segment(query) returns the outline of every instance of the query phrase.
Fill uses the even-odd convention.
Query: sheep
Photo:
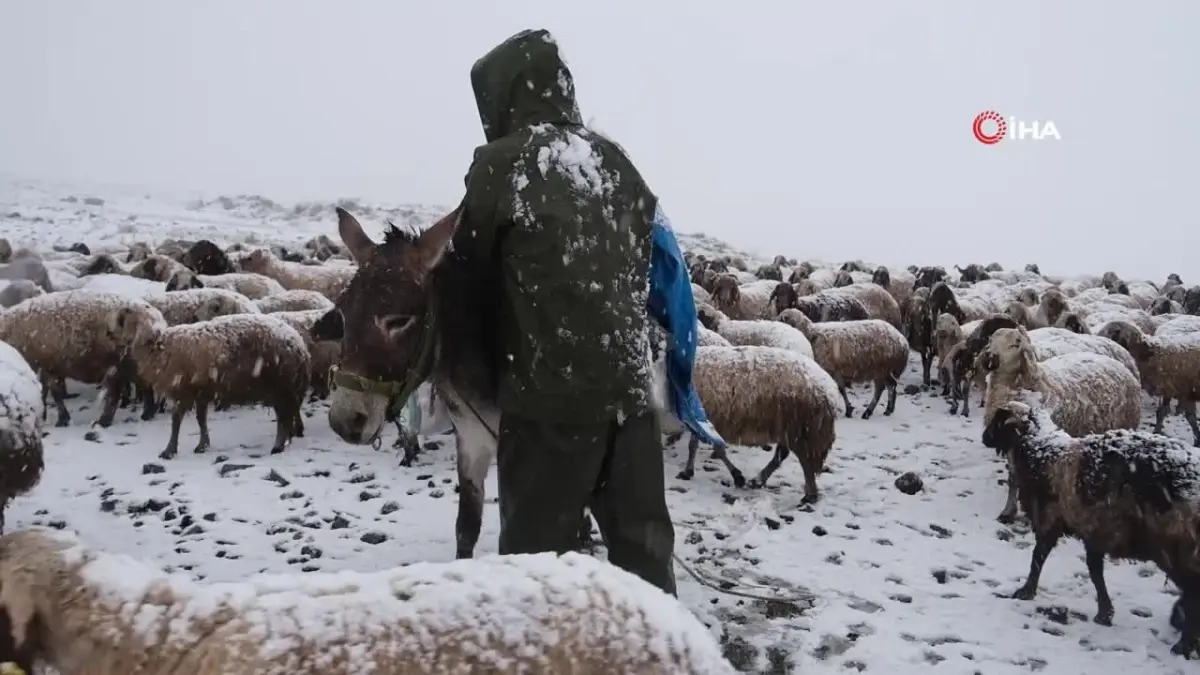
[[[982,265],[971,263],[964,269],[955,264],[954,269],[960,273],[960,281],[968,283],[974,283],[992,278]]]
[[[130,276],[137,278],[160,282],[166,282],[174,275],[181,272],[190,272],[186,266],[170,257],[160,254],[153,254],[132,267],[129,272]]]
[[[822,293],[832,296],[851,298],[861,303],[867,310],[868,318],[881,320],[886,322],[898,329],[902,327],[900,307],[897,302],[887,290],[874,283],[857,283],[828,290]]]
[[[916,279],[914,275],[905,270],[892,274],[887,267],[880,266],[873,271],[871,281],[887,290],[894,298],[898,306],[903,307],[914,290]]]
[[[1080,539],[1084,544],[1086,564],[1097,595],[1097,612],[1093,619],[1098,625],[1111,625],[1115,611],[1104,580],[1104,557],[1155,562],[1180,589],[1185,617],[1181,637],[1170,651],[1186,657],[1197,651],[1197,638],[1200,633],[1200,579],[1197,575],[1197,501],[1200,494],[1200,458],[1179,440],[1140,431],[1117,429],[1073,438],[1055,423],[1052,414],[1038,406],[1014,400],[998,408],[984,433],[992,447],[1009,458],[1022,505],[1029,518],[1036,539],[1027,580],[1011,597],[1022,600],[1035,599],[1046,560],[1063,534]]]
[[[1036,321],[1039,326],[1052,326],[1059,325],[1060,318],[1071,309],[1068,301],[1062,290],[1058,288],[1050,288],[1043,292],[1036,311]]]
[[[766,346],[786,349],[812,357],[813,349],[805,335],[791,326],[777,321],[758,320],[748,321],[739,321],[730,319],[711,306],[703,305],[698,309],[698,318],[701,326],[718,334],[734,346]]]
[[[1029,337],[1023,328],[996,330],[981,357],[982,368],[989,373],[984,421],[988,426],[999,407],[1021,395],[1021,391],[1032,391],[1044,396],[1056,424],[1075,437],[1117,429],[1136,429],[1140,421],[1141,405],[1141,382],[1118,361],[1098,354],[1079,352],[1053,357],[1039,363]],[[1011,459],[1007,503],[998,517],[999,522],[1011,522],[1017,513],[1017,482],[1011,478]],[[985,437],[984,444],[991,447]]]
[[[772,347],[735,346],[731,347],[697,347],[693,375],[696,389],[711,423],[727,442],[742,445],[776,445],[774,456],[758,475],[749,482],[750,487],[762,487],[791,452],[799,459],[805,478],[803,505],[815,502],[820,498],[817,478],[836,439],[835,426],[842,410],[836,383],[812,358],[791,351]],[[695,442],[689,445],[688,462],[678,478],[689,479],[694,475]],[[661,388],[664,378],[656,378]],[[739,474],[733,480],[738,484]]]
[[[100,254],[88,259],[82,259],[81,264],[76,267],[79,276],[87,276],[101,274],[114,274],[121,275],[129,273],[112,255],[106,254]]]
[[[778,282],[766,280],[744,285],[739,285],[736,277],[731,274],[722,274],[716,279],[712,292],[712,303],[714,307],[735,320],[769,319],[773,317],[772,306],[772,292]]]
[[[252,300],[259,300],[268,296],[282,294],[285,290],[281,284],[268,276],[252,273],[236,273],[213,276],[196,275],[189,270],[185,270],[176,273],[167,280],[166,291],[175,291],[193,288],[221,288],[237,292]]]
[[[1148,313],[1152,316],[1157,316],[1167,314],[1183,314],[1183,308],[1181,304],[1165,296],[1161,296],[1154,299],[1149,306]]]
[[[940,282],[946,281],[949,277],[947,272],[942,266],[928,266],[919,268],[913,272],[915,280],[914,288],[931,288]]]
[[[1196,401],[1200,399],[1200,332],[1177,333],[1165,336],[1147,336],[1130,322],[1116,321],[1103,325],[1096,334],[1114,342],[1128,351],[1137,363],[1145,389],[1153,396],[1161,397],[1156,413],[1155,432],[1161,434],[1171,399],[1176,399],[1193,433],[1195,446],[1200,447],[1200,427],[1197,423]]]
[[[200,240],[191,245],[184,254],[180,262],[189,269],[198,274],[213,276],[232,273],[236,271],[227,254],[210,240]]]
[[[780,266],[774,263],[759,266],[755,271],[754,276],[759,279],[764,280],[783,281],[782,270]]]
[[[17,279],[9,282],[0,287],[0,307],[7,308],[18,304],[30,298],[39,296],[45,293],[40,286],[31,281],[23,279]]]
[[[776,286],[770,298],[777,315],[787,309],[798,309],[814,322],[829,321],[863,320],[871,317],[865,305],[858,300],[847,295],[831,294],[823,291],[812,295],[798,295],[796,288],[788,284],[781,283]]]
[[[1131,323],[1141,331],[1151,336],[1156,332],[1156,327],[1149,314],[1139,309],[1110,308],[1105,307],[1102,311],[1087,311],[1083,317],[1090,332],[1094,333],[1100,328],[1106,324],[1117,321]]]
[[[1026,272],[1041,276],[1040,268],[1038,264],[1034,263],[1027,263],[1024,268]]]
[[[937,318],[933,338],[934,352],[939,365],[938,369],[939,377],[942,383],[942,396],[949,396],[951,380],[948,368],[950,364],[947,358],[953,348],[965,340],[962,328],[958,323],[954,316],[948,313],[942,313]]]
[[[902,312],[905,318],[905,336],[911,349],[917,352],[921,359],[922,367],[922,384],[927,387],[931,384],[931,369],[935,352],[935,345],[933,321],[928,309],[928,293],[920,292],[928,289],[919,289],[908,297]]]
[[[43,450],[43,422],[45,411],[39,378],[21,354],[6,342],[0,342],[0,422],[0,533],[4,532],[6,508],[11,500],[32,490],[40,481],[44,467]]]
[[[992,335],[998,330],[1004,328],[1015,328],[1019,327],[1011,318],[1003,314],[994,314],[980,320],[961,325],[963,340],[958,348],[952,347],[943,364],[949,374],[951,401],[950,415],[957,414],[959,402],[963,405],[962,413],[963,417],[969,417],[969,402],[972,383],[978,385],[982,391],[986,385],[987,373],[978,365],[977,360],[987,346]]]
[[[1085,319],[1078,313],[1071,310],[1060,315],[1056,323],[1052,324],[1056,327],[1065,329],[1078,334],[1092,334]]]
[[[692,283],[691,288],[694,304],[698,306],[698,305],[706,303],[711,303],[711,294],[703,287],[696,283]]]
[[[123,384],[119,378],[109,378],[109,373],[122,365],[125,351],[134,335],[115,323],[118,314],[159,315],[157,311],[143,300],[112,293],[104,293],[82,290],[55,292],[32,298],[0,314],[0,339],[15,348],[40,375],[44,386],[53,398],[58,414],[56,426],[64,427],[70,424],[70,414],[65,405],[65,379],[70,378],[86,384],[108,384],[102,411],[96,423],[102,427],[111,426]]]
[[[1158,337],[1164,337],[1175,335],[1200,331],[1200,317],[1183,314],[1172,316],[1167,320],[1158,325],[1154,335]]]
[[[312,339],[312,328],[329,309],[311,309],[307,310],[273,312],[268,315],[286,323],[296,330],[304,340],[310,355],[310,383],[313,399],[324,399],[330,394],[330,370],[339,363],[341,355],[341,342],[337,340],[325,340],[317,342]]]
[[[261,274],[276,280],[287,290],[312,290],[320,293],[334,302],[355,275],[357,268],[353,266],[311,266],[280,260],[268,251],[260,248],[238,261],[242,271]]]
[[[277,435],[270,454],[280,454],[291,439],[304,435],[300,408],[309,386],[310,357],[303,338],[288,324],[268,314],[241,314],[222,316],[198,323],[168,326],[156,309],[153,316],[135,315],[123,309],[119,311],[116,320],[117,326],[134,325],[136,332],[131,351],[137,377],[157,394],[174,402],[170,440],[159,458],[171,460],[177,453],[180,427],[184,417],[194,406],[201,439],[193,452],[204,453],[210,445],[207,421],[208,404],[213,403],[231,405],[262,403],[272,407],[276,413]]]
[[[303,290],[287,290],[282,293],[259,299],[255,303],[261,313],[289,312],[321,309],[326,310],[333,308],[333,303],[323,295],[315,291]]]
[[[149,245],[143,242],[136,242],[128,249],[125,260],[126,263],[136,263],[146,259],[151,256],[153,252]]]
[[[323,261],[336,256],[342,255],[344,250],[342,246],[326,235],[322,234],[308,240],[303,246],[304,250],[309,251],[311,256],[316,259]]]
[[[812,323],[801,311],[790,309],[781,314],[781,320],[796,328],[808,338],[814,352],[814,360],[831,376],[844,403],[846,417],[852,416],[853,409],[845,386],[869,381],[875,385],[874,397],[861,415],[864,420],[871,417],[885,389],[889,394],[883,415],[889,416],[894,412],[897,393],[896,386],[908,363],[909,346],[903,335],[888,323],[875,319],[828,323]]]
[[[1182,300],[1180,301],[1186,313],[1192,315],[1200,315],[1200,286],[1193,286],[1186,291]]]
[[[260,313],[259,308],[251,301],[240,294],[227,290],[215,288],[201,288],[161,294],[147,297],[147,302],[162,314],[168,326],[173,326],[209,320],[218,316],[238,314]]]
[[[708,329],[701,325],[697,325],[697,338],[696,342],[697,346],[733,346],[731,342],[716,332]]]
[[[132,557],[101,552],[82,543],[74,534],[29,529],[0,537],[0,616],[5,629],[0,656],[30,673],[52,668],[63,675],[151,673],[248,675],[414,675],[418,673],[517,672],[538,675],[605,672],[674,675],[735,675],[706,627],[678,601],[631,574],[605,562],[575,552],[493,556],[442,563],[422,562],[382,571],[260,575],[234,583],[202,583],[182,574],[170,574]]]
[[[1005,306],[1003,313],[1011,318],[1019,325],[1030,330],[1045,327],[1039,319],[1036,311],[1031,311],[1030,306],[1019,300],[1013,300]]]
[[[965,293],[961,294],[956,294],[953,289],[944,282],[939,282],[931,288],[929,301],[931,314],[938,315],[944,312],[952,314],[961,324],[980,319],[997,312],[1000,308],[993,302],[990,296],[969,295]]]
[[[1134,376],[1141,380],[1141,376],[1136,361],[1127,350],[1112,340],[1095,335],[1075,333],[1064,329],[1053,327],[1045,327],[1029,331],[1028,334],[1039,362],[1068,353],[1087,352],[1107,356],[1120,362]]]
[[[22,279],[31,281],[37,285],[44,291],[48,293],[54,290],[46,264],[39,258],[26,257],[15,255],[9,264],[0,264],[0,280],[18,280]]]

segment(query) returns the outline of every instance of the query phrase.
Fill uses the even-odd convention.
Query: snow
[[[667,495],[676,527],[676,555],[699,575],[731,590],[780,599],[769,603],[712,590],[676,565],[680,600],[718,635],[727,634],[725,652],[765,673],[773,660],[806,674],[881,673],[1137,673],[1161,675],[1189,672],[1187,663],[1168,653],[1178,634],[1167,625],[1174,590],[1153,564],[1110,565],[1106,581],[1118,610],[1112,628],[1090,623],[1094,598],[1078,541],[1060,545],[1076,555],[1056,557],[1043,576],[1038,600],[1024,602],[1005,598],[1025,580],[1032,537],[1025,525],[1000,526],[993,517],[1004,496],[1005,465],[981,444],[981,416],[951,416],[936,393],[920,391],[919,359],[914,356],[901,380],[895,415],[839,420],[819,503],[798,509],[803,479],[798,462],[784,462],[765,489],[731,488],[719,462],[701,462],[692,481],[674,478],[686,458],[686,438],[666,449]],[[325,402],[305,405],[306,433],[279,455],[268,455],[273,437],[263,426],[266,410],[209,411],[214,446],[205,456],[184,452],[170,462],[154,459],[169,437],[169,414],[144,423],[133,408],[122,409],[98,442],[84,439],[96,411],[92,389],[70,382],[72,426],[50,429],[45,441],[46,468],[39,487],[9,504],[7,530],[38,526],[76,530],[88,545],[205,582],[241,582],[261,572],[307,576],[319,572],[368,571],[454,559],[455,481],[454,441],[425,414],[425,450],[410,468],[398,467],[399,454],[344,444],[327,426]],[[253,196],[217,199],[68,184],[0,183],[0,237],[42,248],[81,241],[92,247],[176,238],[295,246],[317,234],[337,235],[331,205],[281,205]],[[426,225],[450,210],[440,206],[350,204],[363,221]],[[496,552],[498,516],[494,498],[488,498],[477,556]],[[715,255],[738,254],[713,238],[680,233],[681,246]],[[732,447],[731,457],[741,468],[758,470],[770,456],[758,448]],[[911,471],[921,476],[925,489],[910,497],[892,486],[898,475]],[[1191,439],[1182,417],[1167,419],[1167,434]],[[1046,618],[1046,607],[1067,607],[1065,625]],[[1142,408],[1145,426],[1154,420],[1149,400]],[[82,203],[91,196],[103,198],[103,206]],[[493,471],[486,494],[497,495]]]
[[[78,290],[100,293],[113,293],[129,298],[147,299],[165,293],[166,283],[153,281],[125,275],[109,274],[89,275],[81,279],[82,283]]]
[[[594,195],[611,194],[614,188],[614,180],[603,167],[600,159],[593,154],[592,145],[576,133],[555,128],[555,137],[547,146],[540,149],[537,160],[541,176],[545,179],[550,171],[554,170],[568,177],[579,194]],[[541,127],[534,127],[536,132]]]
[[[41,435],[44,410],[39,379],[30,366],[17,350],[5,342],[0,342],[0,434],[7,432],[14,433],[23,438],[36,438]]]

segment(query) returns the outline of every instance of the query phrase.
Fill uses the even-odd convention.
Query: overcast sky
[[[1187,0],[1075,0],[988,2],[937,0],[716,1],[384,0],[204,0],[36,0],[0,2],[0,171],[30,177],[80,179],[225,192],[253,192],[281,200],[359,196],[395,202],[455,203],[473,150],[483,139],[467,76],[473,60],[518,29],[543,27],[554,32],[574,73],[584,117],[624,144],[681,231],[704,231],[759,253],[888,263],[1038,262],[1047,274],[1118,269],[1124,276],[1161,278],[1174,270],[1199,282],[1200,127],[1195,123],[1200,85],[1200,3]],[[1026,122],[1052,120],[1063,138],[980,144],[971,133],[972,118],[988,108]]]

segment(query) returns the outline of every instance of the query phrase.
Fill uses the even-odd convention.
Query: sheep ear
[[[435,267],[441,260],[449,249],[454,235],[458,227],[462,210],[462,204],[421,233],[415,244],[410,263],[415,272],[423,276]]]
[[[340,237],[350,253],[357,263],[362,264],[369,258],[375,246],[374,242],[365,234],[361,225],[354,216],[341,207],[335,207],[338,218],[338,229]]]

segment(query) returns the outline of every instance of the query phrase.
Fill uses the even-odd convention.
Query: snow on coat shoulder
[[[443,563],[418,563],[385,571],[263,575],[242,582],[203,584],[181,574],[170,575],[133,558],[90,550],[65,534],[30,530],[0,536],[0,581],[5,587],[3,605],[12,617],[16,634],[38,618],[42,621],[44,658],[65,673],[80,672],[60,666],[85,663],[94,673],[134,672],[135,665],[148,672],[220,673],[224,675],[379,675],[414,672],[419,663],[430,672],[520,672],[525,673],[614,672],[704,675],[734,674],[711,633],[678,601],[634,576],[604,562],[576,553],[494,556]]]
[[[6,413],[0,417],[0,434],[11,433],[20,438],[28,439],[41,438],[44,405],[42,401],[42,388],[37,376],[21,354],[14,348],[5,342],[0,342],[0,401]]]

